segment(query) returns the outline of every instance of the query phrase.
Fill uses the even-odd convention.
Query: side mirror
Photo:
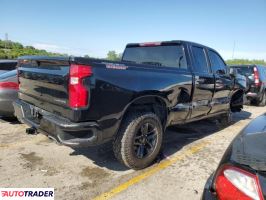
[[[237,76],[237,69],[233,68],[230,68],[229,71],[230,76],[235,77]]]

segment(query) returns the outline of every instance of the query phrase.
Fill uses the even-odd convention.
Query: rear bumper
[[[248,98],[256,99],[260,97],[259,96],[258,93],[250,92],[249,91],[246,95],[247,99]]]
[[[257,87],[252,85],[249,90],[246,94],[247,98],[250,99],[258,100],[261,99],[263,94],[264,94],[265,88],[266,87],[262,86]]]
[[[58,116],[46,111],[24,102],[17,99],[13,104],[15,112],[15,116],[22,122],[42,133],[54,139],[58,142],[64,145],[74,147],[84,147],[97,145],[102,143],[102,132],[99,127],[99,125],[95,122],[87,122],[75,123],[65,118]]]

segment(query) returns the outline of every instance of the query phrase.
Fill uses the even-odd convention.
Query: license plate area
[[[27,111],[25,112],[26,118],[27,118],[37,124],[40,124],[40,119],[41,121],[42,116],[39,109],[38,110],[35,106],[29,105]]]

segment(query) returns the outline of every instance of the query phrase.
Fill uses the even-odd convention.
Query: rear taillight
[[[13,82],[0,82],[0,89],[13,89],[17,90],[18,88],[19,87],[17,83]]]
[[[253,68],[254,74],[254,82],[256,86],[260,86],[261,82],[260,84],[259,73],[257,67],[255,67]]]
[[[218,198],[221,200],[233,200],[237,199],[246,200],[263,200],[262,192],[259,183],[258,177],[255,175],[251,173],[233,166],[226,166],[221,170],[216,178],[215,183],[215,187],[217,194]]]
[[[69,106],[72,108],[83,108],[88,106],[89,92],[88,88],[86,88],[83,82],[84,78],[88,77],[92,75],[92,70],[91,66],[83,65],[71,64],[70,69],[69,88]]]

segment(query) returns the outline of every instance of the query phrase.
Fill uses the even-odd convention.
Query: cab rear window
[[[140,64],[146,64],[156,66],[172,67],[176,68],[185,69],[187,68],[187,64],[183,46],[181,45],[171,45],[167,46],[158,46],[136,47],[127,47],[125,50],[122,61],[137,63]]]

